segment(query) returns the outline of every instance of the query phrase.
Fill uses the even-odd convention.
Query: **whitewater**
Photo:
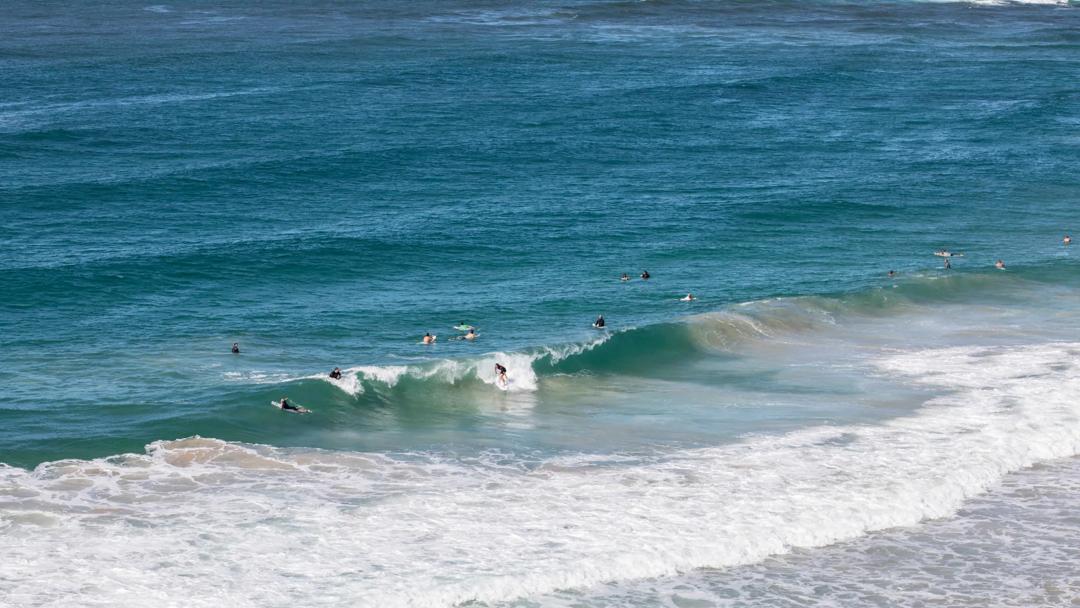
[[[793,323],[790,304],[764,303],[754,337],[740,340],[740,351],[771,359],[786,351],[795,367],[806,367],[800,349],[830,343],[839,354],[826,367],[880,381],[917,386],[927,398],[910,409],[874,422],[814,425],[788,432],[745,434],[718,446],[550,454],[540,450],[362,452],[277,447],[198,437],[153,442],[143,453],[43,463],[31,470],[4,467],[0,516],[8,556],[0,570],[17,605],[142,605],[149,597],[161,605],[287,605],[450,606],[472,601],[488,604],[623,581],[679,577],[703,568],[734,568],[798,550],[849,542],[872,533],[949,517],[1018,470],[1080,453],[1080,342],[1019,340],[1017,327],[987,334],[972,331],[1016,310],[988,306],[956,325],[935,321],[921,338],[915,333],[921,317],[935,310],[949,317],[963,308],[902,306],[874,312],[869,293],[857,305],[833,303],[829,322]],[[910,341],[932,341],[946,334],[975,336],[983,345],[914,347],[865,330],[881,323],[905,326]],[[407,369],[355,372],[391,386]],[[800,317],[821,319],[821,300],[802,304]],[[703,318],[712,323],[733,324],[730,312]],[[578,356],[608,344],[601,340],[575,350]],[[781,318],[766,335],[760,321]],[[1061,310],[1057,324],[1076,319]]]

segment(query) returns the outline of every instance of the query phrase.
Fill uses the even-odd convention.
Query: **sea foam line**
[[[497,601],[608,581],[671,575],[697,568],[746,564],[799,547],[818,547],[879,530],[952,515],[965,499],[985,491],[1011,471],[1080,452],[1080,344],[1045,344],[1010,348],[950,348],[885,355],[876,364],[882,374],[953,390],[912,415],[884,423],[813,428],[776,437],[751,437],[739,444],[671,452],[643,461],[584,454],[528,463],[506,455],[473,461],[424,453],[400,456],[280,449],[197,438],[153,444],[147,454],[45,464],[32,471],[0,468],[0,524],[8,557],[0,563],[0,580],[8,581],[22,605],[73,605],[85,599],[132,607],[153,596],[166,605],[263,605],[318,597],[320,603],[404,607],[450,606],[471,600]]]

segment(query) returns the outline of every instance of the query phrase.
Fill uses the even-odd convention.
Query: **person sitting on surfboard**
[[[596,328],[604,328],[606,323],[604,318],[602,314],[597,317],[597,318],[593,325]]]
[[[436,338],[429,333],[425,333],[424,337],[422,339],[423,344],[429,345],[435,342]]]
[[[623,282],[626,282],[630,280],[630,278],[628,274],[627,273],[623,273],[620,280]]]
[[[995,268],[1002,270],[1006,269],[1004,261],[1000,259],[999,259],[995,262]]]
[[[477,335],[474,328],[470,328],[467,332],[463,337],[463,339],[471,341],[476,339]]]
[[[507,374],[507,370],[504,366],[499,363],[495,363],[495,369],[497,376],[497,380],[501,385],[505,387],[508,383]]]
[[[648,280],[651,276],[647,270],[646,270],[641,273],[640,278],[644,280]]]
[[[240,353],[240,349],[237,342],[233,342],[231,349],[232,354],[238,354]]]
[[[335,367],[329,374],[329,377],[333,379],[342,379],[342,373],[339,367]]]
[[[288,402],[286,397],[283,396],[280,401],[280,406],[282,410],[286,410],[301,411],[300,408]]]

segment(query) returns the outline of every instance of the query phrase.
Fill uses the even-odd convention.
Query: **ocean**
[[[0,11],[0,379],[0,604],[7,606],[233,606],[512,607],[1071,606],[1080,600],[1080,401],[1080,249],[1062,239],[1080,228],[1080,10],[1073,3],[772,0],[310,2],[191,0],[173,3],[8,0]],[[292,415],[270,404],[283,396],[312,412]],[[460,323],[476,326],[476,340],[461,340]]]

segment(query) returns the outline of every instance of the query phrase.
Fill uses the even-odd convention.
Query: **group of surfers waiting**
[[[950,251],[946,249],[942,249],[934,252],[935,255],[943,258],[943,267],[946,271],[952,269],[951,258],[958,257],[964,257],[963,253]],[[995,268],[1001,270],[1006,270],[1006,263],[1000,258],[993,263]],[[1072,240],[1070,235],[1066,234],[1062,240],[1063,245],[1067,246],[1071,245]],[[887,274],[888,278],[893,278],[897,274],[895,270],[889,270]]]
[[[952,268],[951,257],[963,257],[963,253],[943,249],[933,252],[938,256],[943,258],[943,268],[947,270]],[[473,341],[477,339],[478,335],[475,328],[461,321],[457,327],[465,332],[454,339]],[[507,368],[497,361],[495,365],[496,382],[505,389],[508,385]],[[280,402],[281,409],[288,410],[301,411],[303,409],[290,403],[283,396]],[[433,345],[436,341],[437,337],[428,332],[422,337],[421,343],[425,345]],[[606,321],[601,313],[593,323],[593,328],[602,329],[606,328]],[[335,367],[328,375],[332,379],[342,379],[342,372],[339,367]],[[995,269],[1003,270],[1007,268],[1002,259],[997,259],[994,264]],[[648,280],[652,277],[647,270],[643,270],[639,276],[643,280]],[[232,354],[240,354],[240,349],[238,343],[234,342],[231,349]],[[1061,241],[1066,246],[1070,245],[1072,240],[1070,235],[1065,235]],[[688,293],[681,301],[692,301],[696,300],[692,293]],[[620,280],[625,283],[631,280],[630,276],[626,273],[622,273]],[[897,274],[895,270],[889,270],[887,276],[892,279]]]

